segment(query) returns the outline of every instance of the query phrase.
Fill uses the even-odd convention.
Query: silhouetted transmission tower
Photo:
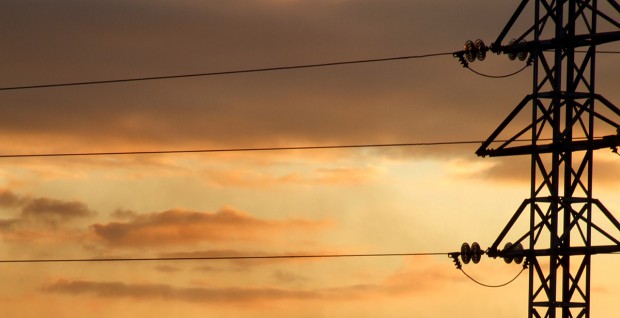
[[[465,50],[455,54],[465,66],[477,59],[483,59],[487,51],[506,54],[512,59],[519,58],[533,64],[533,91],[522,100],[476,152],[478,156],[486,157],[529,155],[531,159],[531,180],[530,197],[524,200],[493,244],[484,253],[476,242],[472,247],[464,243],[461,252],[452,256],[459,267],[458,255],[465,264],[471,260],[478,261],[482,252],[493,258],[502,257],[506,262],[526,260],[529,270],[529,317],[590,317],[590,301],[591,255],[620,251],[620,223],[602,203],[593,197],[593,154],[596,149],[611,148],[616,154],[620,141],[618,120],[620,110],[609,101],[595,92],[595,65],[598,45],[620,40],[620,6],[617,1],[575,0],[523,0],[493,44],[488,48],[480,41],[466,43]],[[524,19],[535,22],[507,44],[503,44],[507,35],[514,32]],[[493,148],[499,140],[504,140]]]

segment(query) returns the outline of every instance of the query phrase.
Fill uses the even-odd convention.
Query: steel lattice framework
[[[516,107],[475,153],[481,157],[531,155],[531,182],[530,197],[525,199],[496,240],[486,252],[491,257],[509,258],[524,256],[529,264],[529,317],[590,317],[590,301],[591,255],[620,251],[620,223],[602,203],[593,197],[593,168],[594,150],[605,148],[617,149],[620,143],[618,123],[620,109],[595,91],[595,65],[598,45],[620,40],[620,6],[617,1],[577,0],[523,0],[489,50],[493,52],[513,55],[526,52],[533,63],[533,90]],[[507,35],[514,32],[522,18],[534,20],[533,24],[508,44],[502,45]],[[603,137],[596,137],[595,133],[608,134]],[[493,149],[498,140],[506,140]],[[513,238],[512,244],[506,245],[509,237]],[[523,250],[515,247],[522,244]],[[518,227],[524,221],[526,226]]]

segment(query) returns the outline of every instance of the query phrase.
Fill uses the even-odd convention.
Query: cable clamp
[[[459,259],[460,252],[455,252],[447,254],[449,255],[447,256],[452,259],[456,267],[456,269],[460,270],[462,269],[462,265]]]
[[[468,68],[469,66],[469,65],[467,61],[464,56],[464,52],[462,51],[460,52],[453,53],[453,55],[454,57],[459,59],[460,64],[465,68]]]

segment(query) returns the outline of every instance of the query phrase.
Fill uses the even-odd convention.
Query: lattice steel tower
[[[609,101],[595,92],[595,65],[598,45],[620,40],[620,6],[617,1],[575,0],[523,0],[495,41],[488,49],[495,53],[508,54],[511,58],[528,55],[533,67],[533,92],[525,97],[475,153],[483,157],[527,155],[531,157],[531,180],[530,197],[524,201],[486,253],[489,257],[500,257],[507,261],[524,257],[529,265],[529,304],[528,317],[590,317],[590,301],[591,255],[620,251],[620,224],[609,210],[598,200],[593,197],[593,169],[594,149],[610,148],[616,153],[620,142],[618,121],[620,110]],[[486,51],[486,47],[469,45],[463,52],[471,56]],[[517,32],[524,19],[533,19],[534,23]],[[516,40],[503,44],[510,33],[517,33]],[[472,257],[468,247],[460,256]]]

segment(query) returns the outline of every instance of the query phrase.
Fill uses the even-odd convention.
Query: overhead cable
[[[493,75],[482,73],[471,68],[472,67],[467,67],[465,68],[478,75],[489,78],[497,79],[510,77],[518,74],[525,70],[528,66],[530,66],[531,65],[527,64],[520,69],[514,72],[508,74],[500,75]]]
[[[502,284],[494,285],[486,284],[479,281],[475,279],[464,271],[462,268],[460,270],[464,275],[477,284],[482,286],[484,287],[493,288],[497,288],[506,286],[515,281],[524,271],[524,270],[528,267],[524,266],[522,268],[516,276],[507,282]]]
[[[285,259],[336,258],[382,257],[395,257],[418,256],[433,256],[446,255],[450,253],[376,253],[372,254],[318,254],[296,255],[265,255],[259,256],[207,256],[185,257],[146,257],[132,258],[128,257],[114,258],[67,258],[45,259],[0,259],[0,263],[84,263],[107,262],[142,262],[165,261],[206,261],[229,260],[262,260]]]
[[[464,140],[460,141],[423,142],[409,143],[396,143],[374,144],[359,144],[337,145],[311,146],[296,146],[274,147],[238,148],[189,149],[169,150],[135,151],[116,151],[94,152],[69,152],[18,154],[0,154],[0,159],[17,158],[57,157],[99,156],[137,155],[174,154],[205,153],[245,152],[272,151],[312,150],[346,149],[357,148],[378,148],[399,147],[434,146],[474,144],[480,144],[484,142],[483,140]],[[528,142],[532,139],[517,139],[511,141],[520,142]],[[495,140],[494,143],[499,143],[509,141],[507,140]],[[548,140],[552,140],[549,138],[539,138],[538,141]],[[575,139],[586,139],[577,136]]]
[[[20,90],[63,87],[107,84],[148,81],[174,79],[198,77],[203,77],[265,72],[282,71],[300,69],[328,67],[357,64],[363,64],[381,62],[416,59],[426,58],[454,54],[451,52],[445,52],[443,53],[436,53],[417,55],[408,55],[404,56],[370,59],[342,61],[311,64],[307,64],[245,69],[221,71],[196,73],[157,76],[128,78],[104,80],[80,81],[72,82],[41,84],[4,87],[0,87],[0,91]]]
[[[354,60],[309,64],[294,65],[244,69],[209,72],[151,76],[126,78],[103,80],[79,81],[58,83],[38,84],[0,87],[0,91],[24,90],[33,89],[52,88],[76,86],[94,85],[148,81],[174,79],[197,77],[203,77],[229,75],[249,73],[269,72],[311,68],[329,67],[347,65],[372,63],[425,58],[450,55],[454,55],[454,52],[443,52],[439,53],[435,53],[416,55],[410,55],[372,59]],[[597,51],[597,53],[610,54],[620,54],[620,51]],[[504,77],[508,76],[500,76],[499,78]]]
[[[83,156],[104,156],[127,155],[171,154],[194,153],[209,153],[232,152],[245,152],[268,151],[303,150],[337,149],[358,148],[402,147],[423,146],[457,145],[460,144],[477,144],[484,141],[447,141],[445,142],[431,142],[409,143],[366,144],[342,145],[308,146],[277,147],[237,148],[201,149],[162,150],[146,151],[92,152],[58,153],[45,153],[23,154],[0,154],[0,158],[22,158],[45,157],[60,157]]]
[[[620,54],[620,51],[600,50],[602,51],[597,50],[595,53],[600,54]],[[575,53],[586,53],[589,51],[585,50],[575,50]],[[549,50],[547,51],[551,51],[553,50]]]

